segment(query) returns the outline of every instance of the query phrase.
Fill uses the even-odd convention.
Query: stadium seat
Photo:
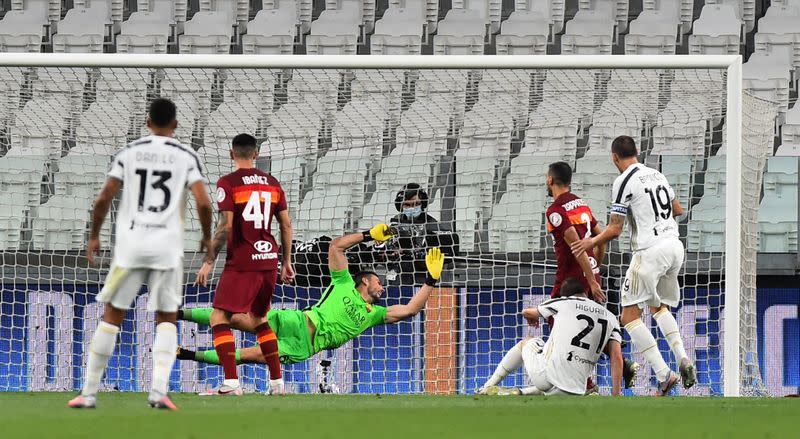
[[[447,140],[450,129],[453,111],[452,102],[447,99],[432,99],[418,99],[402,114],[400,124],[397,129],[396,140],[398,151],[402,151],[406,154],[427,153],[438,155],[443,155],[447,148]]]
[[[44,156],[29,155],[21,157],[8,154],[0,159],[0,194],[3,200],[9,200],[9,204],[17,206],[35,207],[41,203],[43,177],[47,174],[47,162],[49,158]]]
[[[300,205],[296,222],[295,235],[297,240],[307,240],[324,235],[333,237],[340,236],[344,233],[349,220],[352,216],[352,212],[349,207],[351,200],[348,194],[338,194],[341,196],[333,196],[328,192],[319,191],[315,189],[306,194]]]
[[[170,24],[167,18],[157,12],[136,12],[131,15],[129,19],[121,24],[121,32],[116,38],[116,49],[118,53],[166,53],[168,40],[170,36]]]
[[[139,109],[131,98],[123,94],[119,94],[110,100],[96,101],[90,105],[88,109],[78,116],[75,134],[75,146],[69,151],[69,155],[93,155],[107,158],[113,155],[121,148],[125,146],[129,137],[134,138],[141,136],[140,128],[144,121],[144,111],[143,104]]]
[[[361,2],[347,1],[342,4],[340,9],[322,11],[318,19],[311,23],[311,34],[306,37],[306,54],[356,54],[357,45],[361,32],[360,28],[362,15]]]
[[[476,10],[468,9],[451,9],[439,24],[437,34],[434,38],[434,55],[480,55],[484,53],[484,43],[487,28],[485,16]]]
[[[620,173],[612,163],[609,155],[606,159],[594,157],[586,157],[577,160],[571,186],[571,190],[580,195],[589,205],[596,219],[601,222],[607,223],[608,211],[610,203],[609,199],[612,189],[613,182]],[[620,244],[622,248],[627,248],[627,242]]]
[[[42,39],[45,34],[44,24],[48,23],[46,10],[43,17],[42,11],[18,10],[12,10],[6,12],[0,24],[0,52],[40,52]]]
[[[515,11],[527,11],[541,14],[552,26],[552,33],[557,34],[562,32],[564,26],[565,12],[565,0],[547,0],[543,1],[537,0],[515,0]]]
[[[791,60],[793,69],[795,70],[795,77],[798,77],[797,72],[800,72],[800,9],[792,8],[784,8],[780,14],[772,15],[768,15],[759,19],[759,30],[754,37],[756,51],[772,53],[779,52],[784,56]],[[777,9],[774,5],[770,10]]]
[[[90,200],[94,198],[104,183],[111,161],[111,157],[102,155],[83,155],[71,154],[62,158],[58,162],[58,172],[54,174],[55,195],[64,197],[68,196]]]
[[[584,10],[598,10],[600,9],[611,12],[609,13],[616,23],[620,33],[628,30],[628,20],[629,0],[579,0],[578,4],[579,11]]]
[[[674,125],[656,125],[653,129],[652,136],[653,146],[650,155],[667,155],[690,156],[702,158],[705,152],[705,124],[676,124]]]
[[[687,250],[691,252],[723,252],[725,247],[725,196],[726,192],[725,177],[725,166],[724,157],[711,157],[708,161],[708,167],[705,174],[705,180],[703,196],[697,204],[692,207],[690,212],[691,218],[688,224],[687,235]]]
[[[695,162],[694,158],[690,156],[668,156],[664,155],[660,157],[660,170],[667,179],[674,190],[679,201],[687,212],[690,207],[690,198],[692,190],[693,176],[693,166]]]
[[[482,73],[478,87],[478,109],[485,108],[487,112],[495,112],[499,115],[511,114],[515,128],[526,125],[531,108],[530,98],[533,84],[532,76],[529,71],[513,70],[487,70]]]
[[[488,222],[489,250],[499,252],[524,252],[537,251],[541,249],[541,238],[543,234],[543,217],[546,210],[546,203],[545,199],[546,189],[542,183],[537,187],[533,187],[529,190],[506,192],[494,208],[493,216]]]
[[[797,157],[769,157],[767,166],[767,170],[764,175],[764,193],[759,210],[760,251],[772,253],[796,253],[798,249],[797,245],[798,235],[798,163]]]
[[[751,32],[754,28],[755,24],[756,4],[756,0],[707,0],[705,4],[727,4],[732,6],[735,10],[738,18],[746,23],[746,31]]]
[[[175,103],[177,110],[178,127],[175,132],[175,136],[180,142],[189,144],[197,126],[204,126],[210,111],[211,92],[215,78],[213,72],[206,70],[190,70],[188,71],[171,71],[160,81],[161,97],[169,98]]]
[[[527,11],[513,11],[508,19],[502,22],[500,34],[495,37],[496,53],[499,55],[545,55],[550,38],[551,24],[544,16],[537,12]]]
[[[225,54],[230,53],[231,40],[233,33],[233,29],[229,21],[229,15],[218,12],[205,11],[195,13],[191,20],[187,21],[184,28],[184,34],[179,37],[179,52],[190,54]]]
[[[610,54],[616,37],[616,15],[615,10],[610,3],[599,3],[595,9],[578,11],[573,19],[566,23],[566,30],[561,40],[561,54],[593,55],[604,54]]]
[[[785,123],[781,127],[782,134],[781,135],[783,145],[788,149],[791,148],[800,147],[800,106],[796,103],[791,109],[787,111]]]
[[[370,156],[378,158],[382,155],[384,140],[384,132],[388,127],[392,112],[390,108],[390,99],[377,96],[370,96],[363,98],[353,99],[334,115],[332,134],[332,149],[337,150],[357,149],[364,148],[370,150]]]
[[[643,11],[659,11],[667,14],[665,18],[671,21],[673,17],[681,27],[680,34],[686,34],[690,32],[692,28],[692,22],[694,11],[694,0],[667,1],[655,0],[643,0]]]
[[[272,9],[263,9],[259,11],[254,19],[248,23],[247,34],[242,36],[242,49],[245,54],[293,54],[295,36],[298,31],[299,22],[294,2],[286,0],[280,4],[288,4],[286,8]]]
[[[475,11],[483,18],[485,24],[488,28],[488,34],[495,34],[500,30],[501,12],[501,0],[452,0],[452,10],[465,9]]]
[[[375,31],[370,40],[370,54],[375,55],[416,55],[421,54],[422,37],[425,21],[424,11],[402,8],[388,8],[382,18],[375,23]]]
[[[257,105],[245,106],[236,101],[226,101],[219,105],[209,116],[207,124],[205,124],[204,133],[203,150],[211,148],[224,152],[223,156],[227,157],[227,153],[230,149],[232,139],[238,134],[243,133],[249,133],[252,135],[257,132],[259,124],[259,116],[267,114],[251,111]]]
[[[82,249],[85,245],[85,238],[92,198],[53,196],[44,204],[37,208],[37,215],[33,220],[33,248],[39,250],[54,250],[61,251]]]
[[[350,84],[351,99],[364,98],[373,95],[388,98],[393,109],[396,105],[399,108],[407,81],[405,72],[400,70],[388,69],[370,69],[356,72],[354,77]],[[399,113],[395,116],[399,117]]]
[[[219,71],[219,77],[222,83],[224,102],[236,102],[260,118],[272,112],[274,105],[274,90],[278,71],[265,69],[256,70],[250,69],[230,69]]]
[[[249,0],[199,0],[199,10],[202,12],[214,12],[226,16],[226,21],[232,26],[239,26],[242,33],[248,29],[246,27],[249,16]]]
[[[494,158],[498,162],[507,162],[510,158],[512,133],[514,129],[514,112],[508,108],[504,111],[493,105],[484,105],[480,103],[465,115],[463,126],[459,134],[459,149],[471,149],[476,152],[480,152]]]
[[[314,102],[286,104],[274,112],[270,117],[270,125],[267,129],[267,138],[261,146],[261,151],[272,157],[280,157],[304,155],[315,155],[317,151],[317,142],[322,126],[322,115],[323,109],[319,108],[318,100]]]
[[[630,22],[629,33],[625,37],[625,54],[658,55],[670,55],[676,53],[676,38],[680,23],[679,18],[675,16],[673,12],[664,12],[657,10],[643,10],[638,17]]]
[[[694,23],[693,34],[689,36],[689,54],[729,54],[734,55],[738,54],[741,42],[743,24],[742,20],[737,17],[735,9],[731,6],[726,4],[719,4],[715,5],[707,5],[702,8],[700,17]]]
[[[493,192],[493,185],[496,169],[496,159],[490,154],[479,150],[467,149],[459,149],[456,153],[455,171],[456,187],[455,207],[456,231],[460,238],[462,250],[472,251],[480,243],[475,241],[475,232],[483,228],[482,222],[490,218],[492,214]]]
[[[312,20],[313,4],[312,0],[262,0],[262,10],[283,9],[294,9],[298,21],[300,26],[300,34],[307,34],[310,30]]]
[[[68,97],[55,95],[48,99],[35,99],[28,101],[23,109],[17,112],[14,122],[10,129],[11,147],[7,154],[19,157],[24,156],[45,156],[53,158],[61,157],[62,151],[62,142],[68,129],[73,110]]]
[[[53,52],[75,52],[102,53],[106,31],[106,17],[108,13],[104,5],[87,8],[75,8],[69,10],[63,20],[58,23],[57,32],[53,37]]]
[[[359,23],[362,25],[365,33],[373,33],[375,26],[375,16],[376,0],[325,0],[326,9],[324,10],[328,11],[347,8],[347,3],[355,4],[360,9],[361,13],[360,17],[357,18]]]
[[[159,16],[165,18],[171,26],[175,25],[175,34],[179,34],[183,33],[187,16],[188,0],[137,0],[137,11],[155,13]],[[137,13],[132,13],[131,16],[132,17]]]
[[[742,87],[757,96],[776,103],[779,113],[776,124],[781,125],[785,119],[785,114],[788,110],[790,83],[791,76],[789,71],[790,61],[783,54],[755,53],[743,64],[742,81]]]

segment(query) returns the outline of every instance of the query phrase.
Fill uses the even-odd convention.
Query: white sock
[[[534,386],[527,386],[529,387],[524,387],[520,389],[523,396],[524,395],[543,395],[544,393],[536,387]]]
[[[672,351],[680,365],[681,360],[688,359],[679,330],[678,325],[673,315],[668,309],[664,308],[653,315],[662,334],[665,338],[670,346]]]
[[[523,363],[522,356],[522,346],[523,342],[521,341],[509,350],[504,356],[494,372],[484,385],[484,387],[497,385],[499,383],[509,374],[521,367]]]
[[[654,371],[659,382],[663,382],[669,377],[670,371],[659,350],[656,341],[649,330],[641,319],[637,319],[624,326],[629,335],[637,351],[643,355]]]
[[[153,368],[152,391],[165,395],[168,393],[169,381],[171,371],[176,358],[177,344],[177,329],[174,323],[162,322],[156,326],[156,332],[153,344]]]
[[[111,324],[101,321],[98,325],[89,346],[89,350],[83,387],[81,392],[83,396],[94,396],[97,392],[109,359],[113,354],[117,336],[120,328]]]
[[[240,383],[238,379],[224,379],[223,384],[224,385],[235,388],[238,388],[240,385]]]

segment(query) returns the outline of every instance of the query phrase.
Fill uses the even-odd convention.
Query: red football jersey
[[[547,210],[547,226],[548,232],[552,233],[557,261],[556,284],[560,285],[564,280],[570,277],[575,277],[580,280],[588,287],[583,271],[572,253],[569,245],[564,238],[564,233],[570,226],[574,227],[580,239],[592,236],[591,231],[597,223],[588,205],[582,199],[571,193],[567,192],[559,196]],[[599,273],[597,262],[591,249],[587,254],[595,274]]]
[[[238,271],[276,270],[278,263],[278,246],[271,232],[272,218],[279,212],[288,208],[285,195],[278,181],[272,176],[255,168],[241,169],[220,178],[217,184],[217,199],[219,211],[233,211],[233,226],[228,238],[225,268]]]

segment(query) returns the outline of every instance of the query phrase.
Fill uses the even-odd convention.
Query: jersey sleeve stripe
[[[204,174],[201,163],[197,154],[193,151],[177,143],[170,141],[165,141],[164,144],[181,150],[190,155],[195,161],[197,168],[198,172],[204,177]]]
[[[625,190],[625,188],[630,179],[639,169],[638,167],[634,167],[628,175],[623,179],[616,197],[615,204],[619,204],[622,202],[622,198]]]

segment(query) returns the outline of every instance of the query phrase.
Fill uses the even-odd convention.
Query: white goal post
[[[612,70],[616,69],[660,71],[686,69],[713,69],[722,71],[726,82],[724,114],[725,162],[726,190],[725,199],[724,286],[724,315],[719,319],[725,321],[720,331],[723,340],[722,363],[722,382],[724,396],[739,396],[750,391],[742,390],[752,384],[744,382],[761,379],[742,376],[744,357],[754,353],[745,351],[754,348],[741,346],[740,327],[743,299],[740,293],[745,288],[755,288],[755,285],[743,285],[746,268],[742,265],[743,241],[739,239],[743,232],[743,191],[748,189],[742,184],[743,142],[742,120],[743,116],[742,58],[738,55],[669,56],[665,55],[589,56],[572,55],[556,56],[344,56],[319,55],[311,56],[276,55],[175,55],[50,53],[46,54],[23,54],[1,53],[0,68],[13,68],[94,69],[267,69],[348,70],[352,69],[411,70],[501,70],[510,69],[533,70]],[[28,364],[28,370],[35,369],[35,365]],[[466,389],[462,382],[459,392]],[[215,182],[209,181],[211,188]]]

